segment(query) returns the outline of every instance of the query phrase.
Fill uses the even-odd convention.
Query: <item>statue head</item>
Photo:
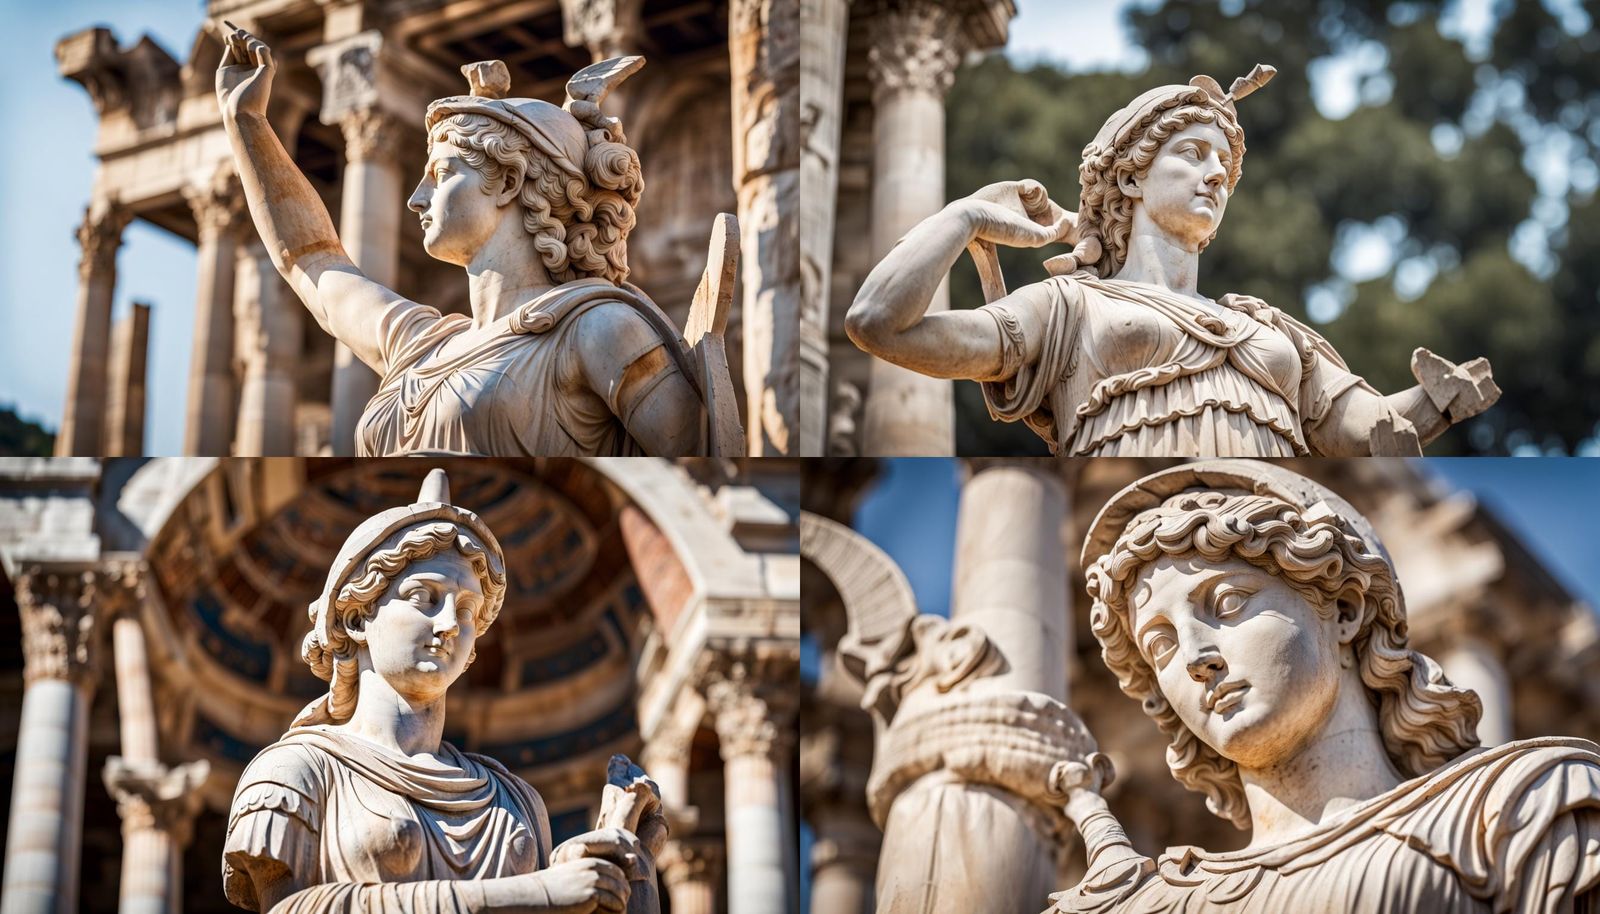
[[[357,704],[361,669],[372,669],[409,699],[440,698],[475,658],[475,643],[497,618],[507,587],[500,544],[475,513],[449,504],[448,480],[441,468],[429,472],[416,503],[387,510],[363,522],[350,536],[334,561],[321,596],[307,608],[313,627],[302,643],[302,656],[317,676],[329,682],[329,691],[299,712],[292,726],[347,721]]]
[[[1236,80],[1227,94],[1210,76],[1197,76],[1187,85],[1169,85],[1147,91],[1110,117],[1083,153],[1077,244],[1065,263],[1066,272],[1078,268],[1106,278],[1114,276],[1126,262],[1136,207],[1143,207],[1153,223],[1168,235],[1203,250],[1219,228],[1228,199],[1239,180],[1245,151],[1244,133],[1238,121],[1235,102],[1267,83],[1277,71],[1259,63],[1249,76]]]
[[[1475,745],[1481,705],[1475,693],[1452,686],[1434,661],[1408,647],[1404,600],[1390,560],[1369,523],[1345,501],[1312,481],[1272,465],[1245,461],[1203,461],[1166,470],[1139,481],[1114,497],[1096,519],[1083,551],[1093,628],[1107,666],[1169,739],[1168,764],[1179,783],[1206,796],[1210,811],[1244,829],[1250,818],[1238,767],[1259,767],[1287,761],[1321,732],[1344,688],[1361,688],[1375,710],[1384,750],[1402,777],[1423,775]]]
[[[425,120],[430,154],[425,173],[407,205],[422,218],[425,249],[435,258],[465,266],[470,262],[506,218],[516,218],[529,237],[530,248],[554,283],[598,277],[620,285],[628,275],[626,242],[643,188],[640,163],[617,118],[602,116],[599,106],[610,90],[645,63],[642,57],[625,57],[602,62],[583,69],[569,81],[567,103],[560,107],[540,100],[508,97],[510,75],[502,61],[486,61],[463,66],[472,94],[439,99],[429,106]]]

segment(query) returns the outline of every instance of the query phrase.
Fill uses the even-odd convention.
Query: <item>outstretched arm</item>
[[[362,274],[346,254],[321,199],[289,156],[267,120],[266,111],[275,64],[269,46],[240,29],[233,28],[224,35],[226,49],[215,80],[225,127],[252,218],[275,266],[325,330],[349,346],[362,361],[382,372],[380,319],[386,306],[401,297]]]
[[[1362,385],[1351,387],[1334,399],[1322,422],[1307,431],[1314,449],[1323,456],[1394,456],[1406,447],[1395,448],[1394,441],[1415,436],[1415,451],[1436,439],[1451,425],[1480,414],[1496,402],[1500,394],[1486,359],[1479,358],[1457,366],[1422,347],[1413,353],[1411,370],[1420,383],[1399,393],[1383,396]]]
[[[1053,204],[1036,181],[997,183],[950,204],[912,229],[869,274],[846,316],[846,332],[860,348],[887,361],[933,377],[991,379],[1001,374],[1004,345],[992,317],[969,309],[926,314],[936,290],[962,251],[977,239],[1015,247],[1036,247],[1069,237],[1075,222],[1074,215]]]

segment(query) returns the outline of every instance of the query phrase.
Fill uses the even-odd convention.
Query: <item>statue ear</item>
[[[1360,631],[1363,613],[1363,603],[1341,595],[1335,602],[1337,633],[1340,646],[1352,644]]]
[[[503,170],[501,187],[496,190],[495,195],[496,205],[502,207],[507,206],[518,199],[524,176],[520,171],[510,168]]]
[[[1142,189],[1137,175],[1130,173],[1118,175],[1118,187],[1123,196],[1130,199],[1142,199]]]
[[[367,644],[368,634],[365,629],[367,618],[363,615],[357,615],[346,623],[345,628],[347,637],[354,643],[363,646]]]

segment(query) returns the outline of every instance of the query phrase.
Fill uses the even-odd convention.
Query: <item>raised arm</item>
[[[344,250],[325,206],[303,174],[299,171],[270,126],[266,114],[271,82],[276,69],[270,48],[260,40],[230,25],[224,37],[226,49],[216,76],[216,87],[225,127],[253,221],[278,270],[324,329],[344,343],[363,361],[381,372],[380,319],[386,307],[401,297],[359,272]]]
[[[934,293],[964,249],[976,239],[1017,247],[1037,247],[1059,240],[1069,240],[1076,216],[1051,202],[1036,181],[995,183],[962,200],[956,200],[912,229],[868,275],[846,316],[846,332],[861,349],[890,362],[933,377],[991,379],[999,375],[1003,361],[1002,338],[992,317],[969,309],[926,314]]]

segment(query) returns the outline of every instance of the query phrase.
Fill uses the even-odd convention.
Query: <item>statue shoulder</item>
[[[327,768],[329,761],[325,751],[312,744],[295,739],[292,731],[284,739],[266,748],[249,763],[239,781],[230,811],[230,822],[254,811],[271,810],[287,814],[302,821],[311,830],[320,830],[320,812],[327,786]]]

